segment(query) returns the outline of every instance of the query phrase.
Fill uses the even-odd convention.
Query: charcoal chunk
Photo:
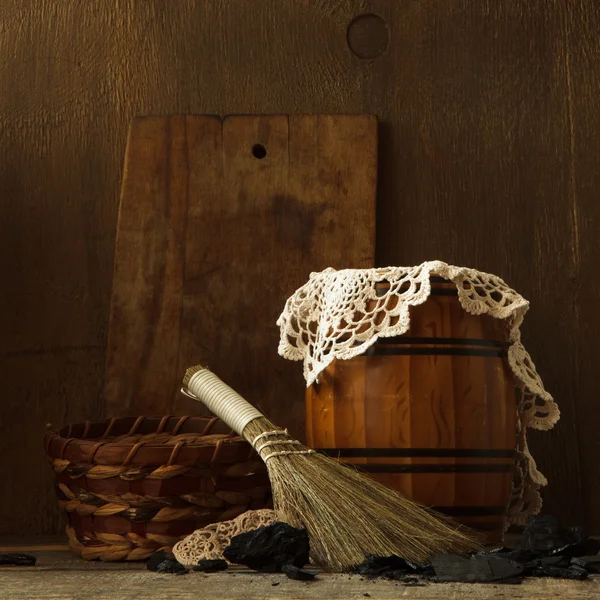
[[[532,552],[538,556],[545,555],[562,555],[576,557],[597,554],[600,550],[600,540],[590,538],[585,529],[578,527],[562,528],[557,518],[551,515],[538,515],[529,519],[517,548],[522,551]]]
[[[600,574],[600,556],[598,557],[589,557],[585,559],[578,557],[571,558],[570,564],[582,567],[589,573],[596,574]]]
[[[396,555],[384,556],[379,556],[368,554],[363,562],[359,566],[352,570],[352,573],[362,575],[369,578],[383,577],[387,579],[400,579],[409,574],[414,575],[417,571],[417,567]]]
[[[0,565],[27,566],[35,566],[36,562],[36,557],[26,554],[18,554],[12,553],[10,554],[0,554]]]
[[[577,544],[586,541],[589,537],[589,536],[585,529],[581,527],[570,527],[567,531],[569,540],[571,544]]]
[[[545,577],[545,568],[567,568],[570,564],[570,559],[562,556],[542,556],[523,563],[523,574],[527,576],[536,577]]]
[[[575,565],[567,567],[554,566],[548,565],[543,565],[532,570],[531,575],[535,577],[550,577],[581,580],[588,578],[588,571],[581,567]]]
[[[167,559],[158,565],[156,571],[162,573],[167,573],[171,574],[182,575],[188,573],[187,569],[175,559]]]
[[[148,570],[152,571],[156,571],[159,564],[170,558],[169,554],[163,550],[158,551],[153,553],[148,560],[146,566]]]
[[[218,571],[224,571],[228,566],[227,561],[220,558],[215,558],[213,559],[199,560],[197,565],[192,566],[192,570],[197,571],[201,571],[204,573],[215,573]]]
[[[511,560],[521,564],[525,564],[531,561],[535,560],[540,557],[540,554],[530,551],[526,551],[518,549],[516,549],[503,553],[495,555],[499,558]]]
[[[280,567],[282,571],[289,579],[300,580],[305,581],[314,580],[319,571],[307,569],[297,567],[292,564],[285,564]]]
[[[532,577],[560,577],[566,579],[585,579],[588,577],[589,567],[588,563],[580,558],[574,558],[563,555],[556,555],[552,556],[544,556],[536,560],[534,560],[524,565],[524,573]]]
[[[578,566],[587,569],[585,570],[589,570],[590,566],[590,562],[579,557],[573,557],[575,558],[571,558],[569,564],[574,566]]]
[[[252,531],[243,533],[232,538],[230,544],[223,552],[224,557],[232,563],[243,564],[252,569],[264,572],[280,572],[283,565],[291,565],[300,568],[309,562],[309,538],[305,529],[297,529],[284,522],[276,522]]]
[[[513,560],[498,557],[473,556],[468,559],[454,554],[434,556],[431,561],[438,581],[443,582],[481,582],[500,581],[504,579],[518,577],[523,573],[523,566]]]
[[[513,549],[502,546],[500,547],[492,548],[488,548],[484,550],[474,551],[470,554],[473,556],[491,556],[503,554],[507,553],[512,552]]]
[[[546,555],[523,563],[523,575],[531,577],[558,577],[572,579],[585,579],[588,575],[588,563],[580,558],[574,558],[564,555]]]
[[[590,556],[596,555],[600,550],[600,540],[588,537],[585,539],[567,544],[554,550],[552,554],[569,556],[573,557]]]
[[[155,572],[176,574],[180,575],[188,572],[188,570],[176,560],[170,556],[167,552],[160,550],[151,555],[146,565],[148,570]]]
[[[435,570],[431,562],[426,564],[418,565],[412,565],[415,570],[415,572],[420,578],[429,579],[434,579],[436,576]]]
[[[414,564],[396,555],[384,556],[379,556],[367,554],[363,562],[352,570],[351,573],[361,575],[368,579],[380,578],[408,582],[412,580],[431,579],[435,578],[435,572],[431,564]]]
[[[352,571],[367,578],[397,579],[409,584],[414,581],[490,582],[520,584],[525,577],[559,577],[571,579],[585,579],[592,573],[600,573],[600,556],[594,558],[600,551],[600,540],[591,538],[582,527],[563,528],[557,518],[551,515],[543,515],[530,518],[520,541],[515,548],[499,547],[473,552],[467,557],[455,555],[441,555],[433,558],[431,564],[415,565],[397,556],[381,557],[366,555],[364,562]]]
[[[529,518],[527,522],[521,539],[518,545],[518,549],[539,554],[549,553],[558,548],[565,546],[570,542],[556,517],[552,515],[538,515]]]

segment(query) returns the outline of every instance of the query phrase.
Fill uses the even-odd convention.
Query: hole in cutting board
[[[262,159],[266,157],[267,153],[267,151],[265,147],[261,144],[255,144],[252,148],[252,153],[254,157],[258,159]]]

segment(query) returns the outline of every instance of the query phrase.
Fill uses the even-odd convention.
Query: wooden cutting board
[[[279,330],[275,323],[288,297],[308,279],[310,273],[331,266],[338,268],[366,268],[374,265],[375,206],[377,161],[377,119],[371,115],[285,115],[277,116],[233,116],[222,119],[210,116],[141,117],[132,122],[127,146],[118,225],[105,380],[105,411],[107,416],[181,414],[206,415],[204,407],[179,393],[185,368],[201,362],[282,425],[302,436],[304,423],[304,382],[301,363],[283,359],[277,353]]]

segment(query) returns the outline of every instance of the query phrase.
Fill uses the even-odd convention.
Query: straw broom
[[[210,371],[201,365],[187,369],[182,392],[203,402],[209,409],[248,441],[266,464],[270,478],[275,509],[282,520],[293,526],[306,528],[310,538],[311,558],[314,563],[329,571],[346,571],[362,563],[366,554],[385,556],[395,554],[414,563],[424,563],[434,554],[463,553],[480,547],[474,534],[448,519],[408,499],[348,466],[304,446],[275,425]]]

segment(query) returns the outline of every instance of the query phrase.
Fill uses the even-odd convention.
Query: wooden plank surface
[[[373,86],[385,111],[379,115],[384,127],[379,179],[380,198],[390,198],[402,189],[400,202],[378,201],[377,256],[378,264],[415,264],[435,258],[497,274],[532,302],[521,333],[546,386],[555,397],[562,413],[558,426],[548,433],[530,433],[530,444],[540,470],[550,479],[544,493],[544,509],[570,522],[586,521],[600,527],[591,512],[584,513],[582,483],[598,477],[599,468],[588,461],[584,472],[579,461],[582,444],[579,429],[582,396],[594,397],[591,371],[581,369],[577,324],[578,300],[572,295],[573,283],[586,276],[577,267],[571,167],[577,156],[572,156],[569,120],[569,95],[578,95],[567,79],[568,44],[564,24],[567,13],[591,14],[590,5],[581,9],[574,1],[549,5],[539,2],[417,2],[400,10],[382,0],[377,11],[396,34],[385,58],[374,62]],[[599,215],[598,187],[586,186],[591,213]],[[589,90],[599,90],[589,59],[577,72],[587,74]],[[598,257],[596,238],[590,231],[578,246],[589,245],[591,255]],[[402,77],[402,90],[387,84],[391,65]],[[589,103],[576,113],[584,121],[600,111]],[[598,412],[587,410],[589,428],[598,426]],[[598,49],[598,38],[591,39],[591,28],[581,42]],[[594,439],[589,430],[584,440]]]
[[[361,576],[320,573],[313,582],[301,582],[288,579],[282,574],[263,574],[237,567],[216,574],[191,573],[181,576],[148,572],[144,563],[108,563],[83,561],[53,542],[46,544],[41,540],[16,546],[0,540],[0,552],[21,551],[33,554],[38,558],[36,567],[0,567],[0,582],[3,600],[162,600],[195,600],[200,597],[224,600],[245,600],[249,598],[268,598],[275,600],[335,599],[340,600],[370,597],[376,600],[394,598],[426,600],[444,600],[458,598],[481,600],[518,597],[533,600],[591,599],[600,597],[600,576],[582,582],[556,579],[530,579],[519,585],[446,583],[442,584],[427,584],[422,587],[405,586],[401,583],[383,580],[364,580]]]
[[[59,532],[61,526],[40,441],[47,425],[100,416],[119,195],[128,127],[136,114],[375,113],[380,118],[377,264],[413,264],[432,257],[471,265],[500,274],[533,302],[523,330],[526,343],[563,413],[555,431],[531,436],[535,455],[550,481],[544,506],[569,523],[586,522],[599,532],[600,471],[596,461],[600,416],[596,375],[598,224],[598,154],[600,59],[596,0],[510,0],[391,2],[387,0],[267,0],[260,2],[221,0],[101,2],[3,0],[0,4],[0,50],[0,260],[0,364],[3,399],[0,405],[0,480],[10,482],[10,492],[0,495],[0,532]]]
[[[600,287],[597,274],[600,251],[600,214],[598,196],[600,185],[599,157],[600,153],[600,112],[597,108],[598,98],[596,67],[600,60],[600,47],[590,35],[600,27],[600,5],[592,0],[574,3],[572,10],[564,12],[568,55],[566,66],[566,79],[568,86],[568,120],[570,131],[569,195],[574,233],[574,279],[567,282],[561,287],[573,305],[576,319],[572,329],[576,339],[574,351],[577,364],[577,378],[574,389],[577,402],[577,419],[582,477],[581,493],[590,528],[600,532],[600,468],[598,462],[600,455],[599,415],[597,400],[600,395],[600,381],[594,376],[600,357],[597,341],[600,330],[600,313],[598,306]]]
[[[197,116],[143,118],[134,121],[129,137],[117,234],[115,266],[105,381],[106,412],[109,416],[181,414],[207,414],[205,407],[179,393],[185,368],[202,362],[250,400],[259,403],[265,413],[302,436],[304,386],[301,366],[278,357],[279,329],[275,323],[289,296],[304,283],[309,272],[351,264],[361,268],[373,266],[377,152],[377,118],[366,115],[283,115],[279,116],[232,116],[225,119]]]

